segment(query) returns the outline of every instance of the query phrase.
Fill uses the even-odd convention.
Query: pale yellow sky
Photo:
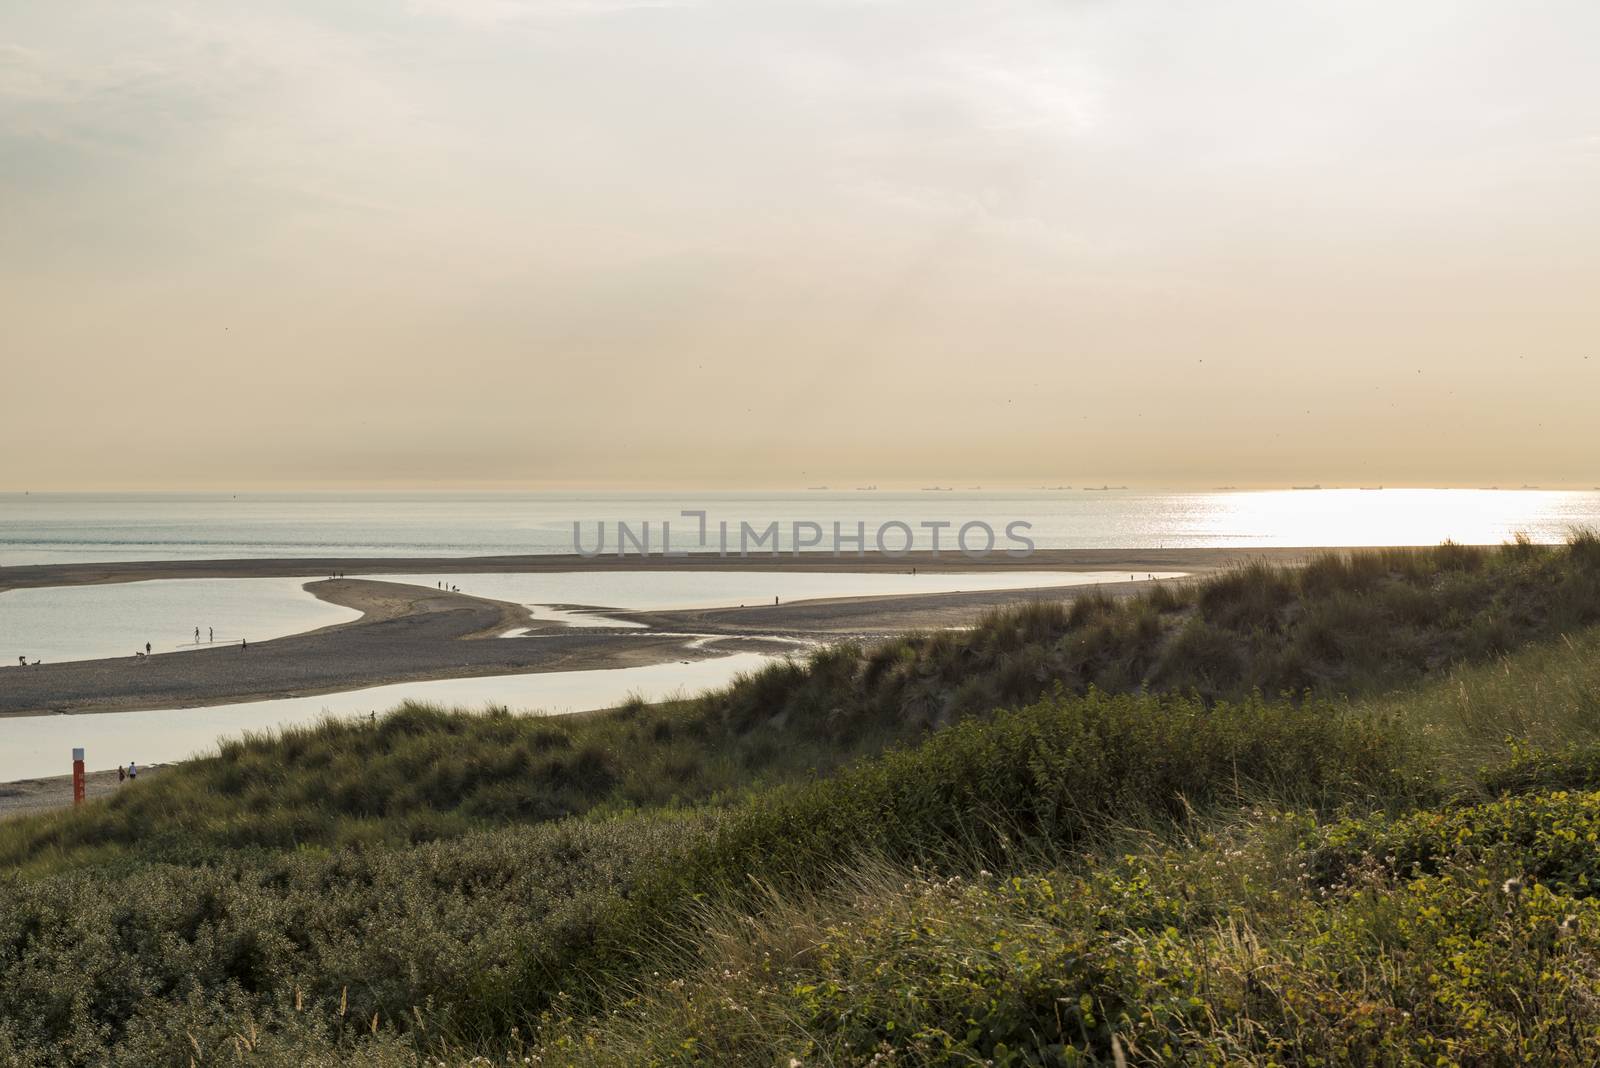
[[[1600,484],[1600,5],[1582,2],[1030,2],[674,0],[88,0],[0,3],[0,489],[461,485],[1260,484]]]

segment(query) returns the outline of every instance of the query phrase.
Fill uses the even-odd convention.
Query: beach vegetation
[[[372,724],[337,723],[225,743],[218,753],[75,812],[0,823],[0,1064],[1028,1064],[1594,1064],[1600,1051],[1600,853],[1600,549],[1588,535],[1563,545],[1324,556],[1299,572],[1256,567],[1133,600],[1097,596],[994,613],[970,630],[831,647],[698,698],[557,719],[403,706]]]

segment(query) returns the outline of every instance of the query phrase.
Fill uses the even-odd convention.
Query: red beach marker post
[[[84,748],[73,748],[73,793],[74,805],[81,805],[85,799],[85,771],[84,766],[85,752]]]

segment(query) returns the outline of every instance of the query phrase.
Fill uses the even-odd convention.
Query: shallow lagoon
[[[171,710],[0,718],[0,782],[71,773],[71,749],[85,747],[88,770],[111,768],[132,760],[142,764],[171,762],[213,750],[219,738],[312,723],[325,716],[350,717],[385,711],[408,699],[470,709],[504,705],[516,711],[556,714],[617,705],[634,695],[655,701],[725,685],[739,673],[755,670],[777,659],[763,654],[741,653],[718,658],[638,667],[402,683],[326,695]]]
[[[323,602],[301,588],[306,579],[288,578],[208,579],[168,579],[116,584],[12,590],[0,594],[0,686],[7,666],[15,667],[18,656],[52,662],[132,655],[149,641],[156,654],[194,648],[194,629],[199,626],[201,645],[208,644],[208,628],[214,628],[217,643],[256,642],[351,621],[360,617],[360,612]]]
[[[157,654],[195,648],[194,627],[200,627],[200,645],[208,645],[208,628],[214,628],[217,643],[257,642],[355,620],[360,612],[320,601],[301,587],[312,578],[169,579],[113,584],[14,590],[0,593],[0,685],[18,655],[47,662],[130,656],[148,640]],[[565,611],[547,606],[582,605],[632,610],[729,606],[815,598],[1029,588],[1127,580],[1126,573],[1019,572],[900,574],[860,573],[603,571],[542,574],[376,575],[371,578],[432,588],[442,580],[469,594],[530,605],[536,618],[577,626],[630,627],[602,616]]]

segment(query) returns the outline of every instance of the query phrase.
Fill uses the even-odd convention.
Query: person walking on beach
[[[247,649],[247,642],[245,639],[241,639],[241,650]]]
[[[199,641],[200,632],[198,626],[194,629],[194,639],[196,645]]]
[[[137,776],[137,770],[136,763],[131,760],[127,770],[128,780],[135,780]]]
[[[126,770],[119,765],[118,769],[119,783],[125,782],[127,777]]]
[[[146,655],[150,655],[151,651],[151,644],[147,641],[145,644],[145,649]]]
[[[208,642],[214,642],[214,627],[208,627]]]

